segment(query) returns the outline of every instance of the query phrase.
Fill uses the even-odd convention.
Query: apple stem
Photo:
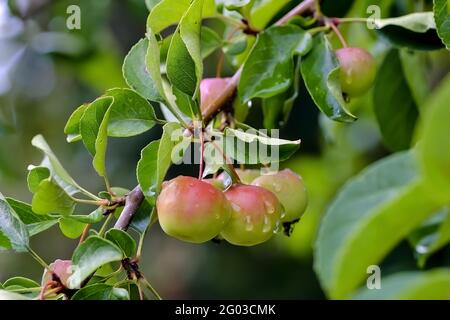
[[[328,24],[332,29],[337,36],[339,40],[344,48],[347,48],[348,46],[347,41],[346,43],[345,39],[342,34],[339,30],[337,26],[334,23],[334,22],[329,21]]]

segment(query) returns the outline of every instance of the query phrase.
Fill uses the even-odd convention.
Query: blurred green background
[[[148,11],[144,0],[81,0],[77,1],[23,0],[12,1],[0,0],[0,189],[3,194],[29,202],[32,198],[26,186],[26,169],[29,164],[37,164],[42,156],[30,144],[31,138],[38,133],[42,133],[69,172],[84,186],[93,191],[102,191],[103,182],[91,167],[91,159],[81,143],[67,145],[63,131],[67,118],[75,108],[98,97],[108,88],[125,86],[121,71],[122,62],[129,49],[144,35]],[[326,206],[344,182],[367,165],[389,153],[382,145],[378,128],[373,118],[371,94],[352,102],[352,111],[361,119],[352,125],[332,123],[320,115],[302,87],[289,122],[282,130],[281,137],[288,139],[303,139],[299,154],[284,164],[303,176],[310,196],[310,204],[306,213],[290,238],[279,235],[273,241],[251,248],[235,247],[225,243],[198,245],[187,244],[166,236],[157,225],[146,238],[141,268],[164,298],[265,298],[320,299],[324,296],[313,270],[312,250],[317,227]],[[135,169],[142,148],[158,135],[160,129],[156,128],[141,136],[126,140],[112,139],[108,152],[108,168],[114,186],[131,188],[136,184]],[[58,258],[69,259],[78,242],[64,237],[56,226],[32,239],[32,246],[48,263]],[[0,282],[14,275],[20,275],[39,280],[43,270],[26,254],[0,253]],[[354,25],[344,30],[350,43],[369,49],[380,62],[389,46],[378,40],[362,26]],[[400,270],[414,270],[417,266],[408,243],[402,243],[384,261],[383,275]],[[429,54],[432,86],[448,73],[450,64],[449,52],[437,51]],[[67,6],[77,4],[81,9],[81,30],[70,31],[66,28]],[[261,110],[257,103],[251,110],[248,120],[256,127],[261,127]],[[205,76],[213,76],[219,53],[215,52],[205,63]],[[450,265],[450,250],[446,249],[435,256],[436,263]],[[174,167],[168,175],[195,174],[196,168]],[[365,1],[357,1],[350,15],[365,16]],[[225,73],[233,73],[229,61]],[[299,1],[291,1],[290,7]]]

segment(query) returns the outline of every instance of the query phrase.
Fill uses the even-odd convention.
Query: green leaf
[[[103,209],[104,208],[100,207],[88,215],[72,215],[69,217],[65,217],[66,219],[75,220],[82,223],[87,224],[94,224],[100,222],[104,217],[103,213]]]
[[[147,24],[148,27],[151,28],[154,33],[158,33],[169,26],[175,24],[179,22],[181,18],[188,9],[190,5],[190,0],[162,0],[160,3],[153,7],[148,17]]]
[[[32,288],[40,287],[40,283],[39,285],[36,281],[23,277],[14,277],[7,280],[3,283],[3,287],[8,290],[8,289],[11,290],[11,287]]]
[[[17,214],[14,210],[9,204],[2,194],[0,192],[0,250],[7,250],[12,249],[18,252],[26,252],[29,244],[29,236],[25,224],[19,219]]]
[[[102,123],[104,117],[107,111],[113,103],[114,99],[113,97],[100,97],[93,102],[89,105],[81,119],[80,126],[80,130],[83,142],[85,146],[92,156],[95,156],[96,152],[96,142],[100,127]]]
[[[144,200],[134,216],[130,225],[130,227],[140,234],[144,234],[151,223],[152,224],[157,219],[157,215],[156,215],[154,207],[150,205],[150,203],[146,200]]]
[[[32,209],[36,214],[40,214],[44,215],[49,214],[55,214],[68,215],[72,214],[75,208],[76,204],[75,202],[60,186],[50,179],[46,179],[41,181],[33,197],[32,202]]]
[[[13,208],[17,215],[20,220],[25,224],[28,231],[30,237],[31,237],[48,229],[57,223],[59,219],[48,216],[35,214],[32,210],[31,205],[25,203],[11,198],[6,198],[9,205]]]
[[[158,93],[160,97],[163,97],[159,101],[164,103],[167,99],[163,84],[163,80],[161,74],[161,57],[160,46],[157,41],[156,37],[152,30],[148,27],[146,35],[148,43],[147,51],[145,55],[145,66],[153,86]],[[149,79],[146,80],[149,81]]]
[[[418,12],[403,16],[391,18],[378,19],[374,21],[376,27],[380,29],[389,26],[397,26],[418,33],[424,33],[431,29],[436,29],[436,26],[432,12]]]
[[[23,295],[5,290],[0,290],[0,300],[32,300],[24,295]]]
[[[344,186],[329,207],[322,221],[316,243],[315,258],[315,269],[323,287],[331,298],[346,298],[356,289],[367,276],[366,270],[368,266],[380,263],[383,258],[405,237],[438,209],[436,203],[428,198],[418,177],[417,166],[413,152],[395,154],[373,164]]]
[[[82,117],[89,104],[83,104],[75,110],[69,118],[64,129],[64,133],[67,134],[67,142],[72,143],[70,142],[75,142],[81,140],[81,138],[79,124]]]
[[[111,105],[111,110],[108,125],[108,136],[115,137],[129,137],[141,134],[153,128],[157,119],[153,107],[146,100],[130,89],[117,88],[108,90],[104,95],[114,99]]]
[[[447,0],[434,0],[434,9],[433,7],[434,14],[434,18],[436,23],[438,35],[446,46],[449,51],[450,49],[450,7]]]
[[[68,281],[68,285],[70,289],[75,289],[80,287],[84,280],[88,278],[92,274],[101,266],[111,262],[123,260],[122,250],[111,242],[97,236],[90,236],[81,244],[78,247],[74,252],[72,257],[73,269],[74,270]]]
[[[222,39],[213,29],[203,26],[202,25],[201,32],[201,53],[202,59],[204,59],[211,55],[214,51],[222,47],[223,43]]]
[[[36,192],[41,181],[50,177],[50,170],[46,167],[41,167],[29,166],[28,170],[29,170],[27,177],[27,182],[29,191],[33,193],[35,193]]]
[[[400,272],[382,279],[382,286],[380,290],[372,290],[366,289],[362,290],[355,295],[353,299],[362,300],[446,300],[450,299],[450,269],[446,268],[436,269],[425,272]]]
[[[257,2],[254,7],[251,14],[251,20],[254,26],[258,29],[264,29],[278,12],[290,2],[290,0],[263,0]]]
[[[79,238],[82,234],[86,226],[86,224],[78,221],[77,220],[64,217],[59,218],[59,226],[61,231],[64,235],[65,236],[71,239],[75,239]]]
[[[375,113],[385,145],[389,148],[394,151],[404,150],[410,148],[413,133],[418,116],[418,109],[412,95],[407,82],[403,74],[403,70],[398,50],[391,50],[386,56],[382,65],[379,70],[374,87],[374,107]]]
[[[40,166],[41,167],[46,167],[50,170],[51,176],[56,182],[67,194],[72,195],[80,192],[85,193],[87,192],[75,182],[75,181],[68,173],[61,164],[47,143],[42,135],[36,135],[32,140],[32,145],[42,151],[45,155],[44,159]]]
[[[292,84],[294,75],[293,72],[294,68],[293,55],[298,52],[301,56],[305,54],[311,49],[312,41],[311,35],[298,27],[291,25],[281,26],[273,27],[260,34],[253,48],[244,65],[240,81],[238,87],[238,92],[242,102],[246,102],[256,97],[266,98],[274,96],[287,90]]]
[[[420,51],[413,51],[404,49],[399,51],[404,76],[415,102],[419,109],[419,111],[422,111],[431,91],[431,87],[429,79],[429,65],[428,54]]]
[[[95,153],[92,164],[97,173],[102,177],[107,177],[106,162],[106,157],[108,138],[108,125],[112,108],[111,106],[106,112],[100,125],[97,136],[95,142]]]
[[[203,67],[201,51],[201,22],[202,16],[203,0],[194,0],[182,18],[177,29],[172,38],[167,58],[167,76],[172,84],[186,94],[192,97],[197,97],[200,83],[203,75]]]
[[[79,290],[72,296],[71,300],[129,300],[129,294],[127,290],[122,288],[116,288],[111,285],[99,283],[87,286]]]
[[[415,250],[415,254],[418,261],[418,266],[421,268],[425,267],[427,259],[450,242],[450,212],[448,207],[445,207],[422,224],[421,227],[409,235],[409,240]]]
[[[174,134],[177,130],[181,133],[181,126],[176,123],[169,123],[163,126],[163,134],[160,141],[153,141],[141,151],[141,158],[137,166],[137,178],[144,194],[152,205],[156,202],[156,197],[160,191],[162,183],[169,168],[172,163],[172,151],[179,141],[182,137],[181,134]]]
[[[158,81],[161,76],[154,78],[154,69],[149,68],[148,63],[146,67],[146,58],[148,60],[149,40],[145,38],[140,40],[137,44],[133,46],[125,58],[123,66],[123,75],[126,83],[143,97],[152,101],[164,102],[164,96],[160,90]],[[154,59],[159,60],[159,46],[157,52],[155,49],[154,43],[152,43],[151,58]],[[158,65],[158,74],[159,72],[159,63]]]
[[[425,108],[427,112],[424,117],[423,122],[420,127],[420,132],[421,142],[419,147],[420,153],[420,165],[426,181],[428,192],[443,204],[450,202],[450,147],[448,141],[448,124],[450,120],[450,75],[442,83],[432,96]]]
[[[224,133],[222,142],[220,142],[221,137],[217,136],[218,139],[215,140],[216,144],[222,144],[222,148],[227,156],[238,161],[239,163],[252,164],[265,164],[281,162],[288,159],[290,157],[297,151],[300,145],[300,140],[292,141],[270,137],[255,130],[246,131],[227,128]]]
[[[307,89],[315,103],[324,114],[333,120],[345,122],[353,122],[356,118],[348,110],[342,94],[340,83],[340,66],[332,48],[328,40],[325,35],[319,35],[315,37],[313,48],[309,54],[302,60],[301,67],[302,75]]]
[[[111,229],[105,234],[105,238],[113,243],[119,247],[123,252],[125,257],[132,257],[135,255],[136,251],[136,243],[134,239],[126,232],[118,229]]]
[[[411,49],[424,50],[432,50],[442,48],[443,46],[436,31],[436,26],[432,12],[420,12],[398,17],[375,20],[375,26],[379,31],[380,34],[387,38],[390,42],[399,47],[406,47]]]
[[[299,88],[301,71],[300,73],[300,58],[298,58],[294,72],[294,80],[289,90],[278,95],[269,98],[262,101],[262,106],[264,117],[264,127],[268,129],[274,129],[279,127],[287,122],[296,98],[297,98]]]

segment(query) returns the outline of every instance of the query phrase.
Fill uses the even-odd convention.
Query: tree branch
[[[222,111],[222,109],[226,104],[234,95],[239,82],[243,67],[241,66],[236,72],[222,92],[203,110],[203,121],[207,124],[218,114]],[[114,227],[117,229],[126,230],[131,222],[133,217],[139,208],[144,198],[142,191],[138,185],[126,196],[124,209]],[[316,0],[305,0],[295,7],[274,24],[278,26],[286,24],[291,18],[311,10],[315,7]]]
[[[131,222],[132,219],[139,208],[144,199],[144,195],[139,185],[138,184],[125,198],[125,205],[121,214],[114,227],[115,229],[126,230]]]

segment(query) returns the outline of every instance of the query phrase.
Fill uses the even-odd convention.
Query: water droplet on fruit
[[[266,211],[269,214],[273,214],[275,212],[275,208],[271,202],[269,201],[265,201],[264,203]]]
[[[279,192],[281,192],[282,188],[281,184],[277,183],[273,183],[272,185],[274,189],[274,191],[278,193]]]
[[[264,233],[270,232],[272,229],[272,228],[269,217],[265,215],[264,218],[263,232]]]
[[[281,232],[281,226],[280,221],[277,221],[275,225],[275,227],[273,231],[274,234],[277,234]]]
[[[245,230],[247,231],[251,231],[255,228],[254,227],[252,223],[251,218],[250,216],[246,216],[246,223]]]
[[[240,206],[236,205],[238,204],[232,203],[231,203],[233,210],[237,212],[240,212],[241,210]],[[250,218],[249,216],[248,218]]]

